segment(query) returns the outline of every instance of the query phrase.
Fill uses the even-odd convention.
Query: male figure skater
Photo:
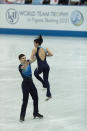
[[[43,115],[39,114],[38,109],[38,95],[37,90],[33,82],[32,77],[31,64],[34,60],[33,61],[29,60],[26,60],[26,56],[23,54],[21,54],[17,57],[19,57],[20,63],[19,67],[19,71],[23,79],[22,84],[22,88],[23,98],[23,102],[21,108],[20,118],[20,122],[23,122],[25,118],[26,110],[29,96],[29,92],[33,100],[33,106],[34,110],[33,108],[33,114],[34,118],[38,117],[39,118],[43,118]]]

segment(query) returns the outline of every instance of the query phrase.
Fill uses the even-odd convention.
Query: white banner
[[[59,30],[82,31],[87,31],[87,6],[63,6],[41,5],[27,5],[7,4],[1,4],[0,7],[0,28],[4,28],[21,29],[33,29],[50,30]]]

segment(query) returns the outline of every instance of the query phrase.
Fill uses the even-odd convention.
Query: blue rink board
[[[65,37],[63,36],[68,37],[87,37],[87,31],[73,31],[59,30],[42,30],[28,29],[14,29],[4,28],[0,28],[0,34],[4,34],[17,35],[37,35],[41,34],[45,36],[62,36]]]

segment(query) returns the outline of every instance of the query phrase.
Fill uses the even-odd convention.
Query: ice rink
[[[18,56],[21,52],[22,53],[26,54],[28,60],[28,57],[29,59],[31,54],[33,46],[33,40],[37,37],[35,36],[26,36],[0,35],[0,131],[87,131],[87,38],[79,38],[57,37],[43,37],[44,41],[42,46],[47,47],[53,52],[54,56],[52,57],[48,57],[47,60],[50,66],[50,72],[49,79],[51,87],[52,99],[48,101],[45,101],[46,90],[42,90],[42,86],[40,82],[33,76],[33,79],[38,91],[39,101],[39,112],[44,115],[44,119],[33,119],[32,115],[33,111],[33,105],[31,97],[31,95],[28,103],[27,110],[25,120],[23,123],[20,123],[19,120],[20,113],[22,101],[22,96],[21,85],[22,79],[18,71],[18,67],[19,63]],[[35,63],[32,63],[32,74],[37,65],[36,61]]]

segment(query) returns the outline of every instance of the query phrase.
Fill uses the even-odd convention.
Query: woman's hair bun
[[[34,42],[39,43],[40,46],[43,42],[43,39],[41,35],[42,34],[40,34],[37,39],[34,40]]]

